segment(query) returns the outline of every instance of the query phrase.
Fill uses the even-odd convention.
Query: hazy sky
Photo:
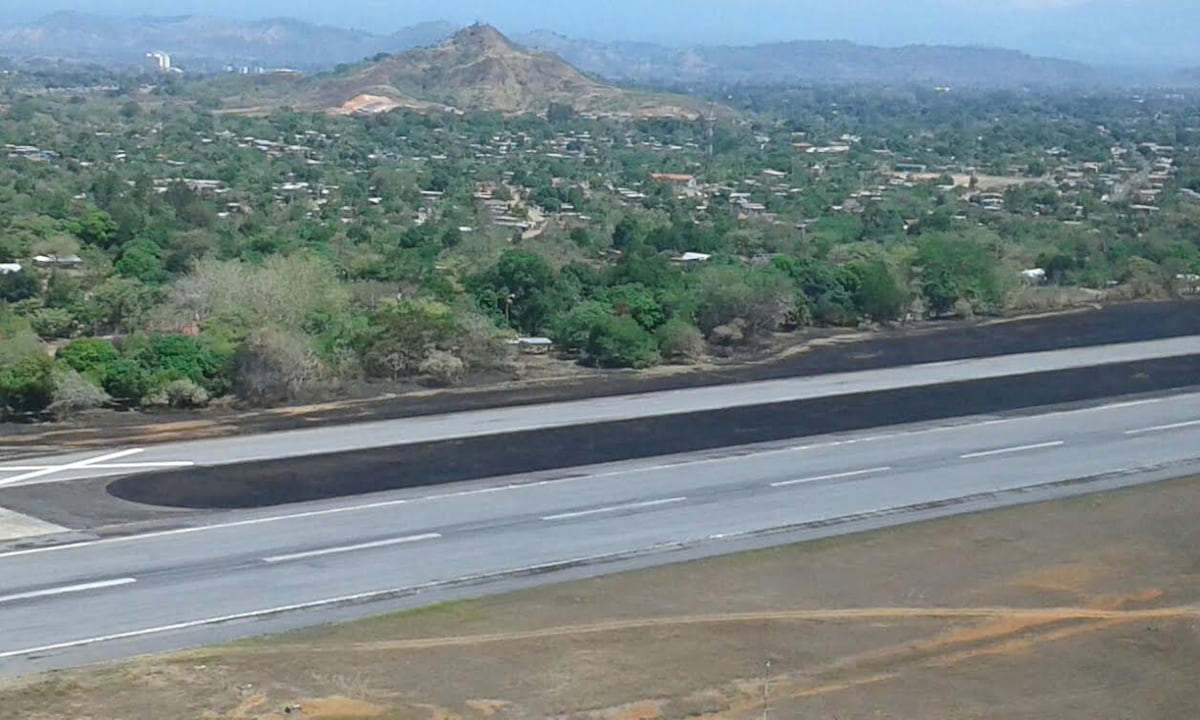
[[[672,44],[743,43],[792,39],[845,39],[884,46],[912,43],[984,44],[1095,61],[1200,62],[1200,43],[1195,38],[1200,22],[1200,0],[441,0],[437,2],[402,0],[97,0],[0,0],[0,25],[10,25],[63,9],[117,15],[144,14],[206,14],[249,19],[274,16],[289,16],[322,23],[390,31],[422,21],[443,19],[463,24],[482,19],[510,32],[545,28],[572,36],[606,40],[648,40]]]

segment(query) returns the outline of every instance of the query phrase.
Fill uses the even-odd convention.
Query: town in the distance
[[[799,54],[800,80],[755,69],[780,48],[752,47],[726,62],[715,48],[683,62],[664,50],[653,61],[601,64],[598,45],[557,44],[562,55],[522,45],[483,23],[456,30],[432,23],[386,39],[404,48],[318,71],[254,64],[246,47],[199,51],[203,19],[163,19],[142,33],[185,46],[134,47],[113,27],[112,49],[77,37],[83,26],[115,20],[59,13],[38,27],[0,35],[0,49],[44,51],[3,60],[0,191],[0,331],[5,339],[2,411],[10,417],[61,418],[89,408],[201,407],[216,401],[265,405],[408,388],[580,375],[603,369],[740,361],[776,352],[828,329],[1046,312],[1110,301],[1190,295],[1200,290],[1200,245],[1180,232],[1200,222],[1200,96],[1194,86],[1101,81],[1087,66],[997,50],[939,47],[888,49],[816,44]],[[604,76],[614,66],[643,69],[637,78]],[[890,69],[872,81],[868,69],[888,57]],[[376,51],[344,39],[337,52]],[[275,59],[294,61],[281,41]]]
[[[0,720],[1190,720],[1200,718],[1200,50],[1198,0],[489,0],[389,1],[191,0],[161,0],[0,0]]]

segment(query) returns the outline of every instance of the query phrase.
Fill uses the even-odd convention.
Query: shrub
[[[497,327],[490,319],[474,308],[459,308],[456,314],[458,329],[458,336],[455,341],[456,349],[455,353],[465,364],[467,368],[494,368],[504,366],[509,359],[510,351],[504,344]]]
[[[182,335],[156,335],[145,338],[137,338],[127,352],[130,357],[141,365],[158,380],[157,384],[179,379],[187,379],[203,387],[212,395],[221,395],[229,389],[227,365],[231,352],[206,339]]]
[[[100,385],[104,384],[113,366],[121,360],[120,353],[110,341],[94,338],[84,338],[72,341],[57,351],[56,358],[59,363],[89,378]]]
[[[680,363],[693,363],[703,354],[704,348],[703,337],[698,328],[681,319],[676,318],[666,322],[656,333],[660,351],[663,357],[670,361]]]
[[[78,412],[103,406],[111,399],[106,392],[74,369],[68,368],[64,369],[60,368],[54,374],[54,385],[53,400],[48,409],[60,418]]]
[[[795,292],[787,276],[773,268],[761,269],[750,269],[734,266],[718,266],[707,269],[700,277],[697,289],[697,318],[699,327],[707,333],[736,319],[745,321],[745,339],[773,331],[783,322],[796,313]]]
[[[880,321],[894,320],[902,316],[908,297],[886,265],[881,260],[855,267],[854,271],[859,280],[855,298],[856,303],[863,314],[873,320]]]
[[[710,341],[719,346],[733,346],[742,344],[747,339],[746,326],[745,321],[739,318],[738,317],[726,324],[718,326],[711,331],[709,335]]]
[[[445,387],[452,386],[460,383],[465,375],[465,365],[461,359],[445,351],[435,350],[424,360],[420,364],[418,369],[424,381],[429,384]]]
[[[40,353],[33,353],[0,364],[0,416],[10,416],[44,411],[53,401],[54,389],[53,364],[50,358]]]
[[[109,366],[103,380],[103,388],[114,399],[127,403],[138,404],[150,392],[152,381],[150,373],[138,363],[127,358],[120,358]]]
[[[42,308],[31,317],[31,325],[33,329],[41,338],[67,338],[75,331],[77,323],[72,312],[65,309]]]
[[[232,360],[233,388],[238,397],[254,404],[271,404],[298,399],[315,390],[323,382],[325,375],[324,367],[305,339],[294,335],[275,330],[268,329],[254,334],[240,345]]]
[[[144,404],[150,406],[157,406],[181,409],[190,409],[203,407],[207,405],[210,399],[209,393],[197,383],[189,379],[181,378],[169,382],[162,388],[152,393],[145,399]]]
[[[461,330],[451,310],[440,302],[404,301],[389,304],[376,313],[372,320],[373,331],[366,341],[362,350],[363,364],[369,374],[396,379],[419,371],[420,364],[435,350],[452,348]]]

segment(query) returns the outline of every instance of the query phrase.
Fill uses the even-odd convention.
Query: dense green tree
[[[161,251],[156,245],[147,241],[139,241],[123,249],[120,259],[115,263],[115,268],[121,276],[151,284],[160,282],[166,279],[167,275],[161,257]]]
[[[46,409],[53,401],[54,388],[53,363],[48,357],[42,354],[31,354],[19,359],[7,362],[0,362],[0,416],[7,417],[18,414],[37,413]]]
[[[54,308],[70,308],[82,301],[82,292],[79,281],[73,276],[61,271],[54,271],[48,279],[45,294],[46,306]]]
[[[655,338],[649,333],[630,316],[608,316],[592,327],[585,350],[588,362],[604,368],[645,368],[655,365],[659,360]]]
[[[612,234],[612,248],[624,252],[630,250],[644,239],[644,235],[636,219],[630,215],[625,215],[616,225]]]
[[[172,381],[183,379],[189,380],[218,395],[227,391],[229,385],[226,365],[232,355],[232,348],[207,339],[183,335],[155,335],[136,339],[126,351],[125,355],[137,362],[151,375],[155,391]]]
[[[931,312],[936,315],[946,314],[960,301],[970,302],[973,307],[989,308],[997,305],[1002,301],[1003,289],[998,272],[995,257],[980,242],[964,237],[954,237],[942,234],[931,234],[924,237],[919,245],[915,263],[920,275],[923,292]]]
[[[74,370],[99,385],[104,385],[111,370],[122,360],[118,350],[110,341],[97,338],[80,338],[72,341],[58,350],[56,354],[56,361]]]
[[[495,266],[484,273],[471,279],[468,284],[481,304],[492,309],[510,325],[528,334],[543,332],[557,309],[555,305],[556,279],[554,270],[544,258],[536,253],[524,250],[511,249],[504,252]]]
[[[40,287],[37,277],[33,272],[24,269],[16,272],[0,273],[0,301],[17,302],[34,297],[39,293]]]
[[[72,222],[70,226],[70,231],[85,243],[102,248],[109,248],[117,237],[118,225],[111,215],[104,211],[94,210],[79,219]],[[107,191],[115,194],[118,190]]]
[[[569,352],[579,352],[587,349],[593,328],[609,320],[613,315],[613,308],[608,303],[595,300],[576,304],[558,318],[552,337],[558,347]]]
[[[642,284],[625,284],[607,288],[599,295],[612,308],[615,315],[632,317],[644,329],[652,333],[666,321],[666,313],[653,292]]]
[[[126,358],[121,358],[107,368],[103,381],[103,388],[114,400],[128,404],[137,405],[152,392],[154,380],[149,370],[140,363],[132,359]]]
[[[887,266],[882,262],[863,263],[852,269],[858,279],[855,297],[856,306],[862,314],[871,319],[878,321],[888,321],[897,319],[903,314],[907,300],[907,295]]]

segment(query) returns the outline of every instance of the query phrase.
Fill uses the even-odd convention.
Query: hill
[[[569,104],[579,111],[640,114],[696,115],[695,102],[684,98],[631,92],[590,78],[557,56],[519,46],[489,25],[477,24],[464,29],[437,46],[407,51],[318,80],[304,105],[351,112],[366,108],[388,109],[389,102],[398,106],[435,105],[462,110],[487,110],[508,113],[543,112],[553,103]]]
[[[679,48],[641,42],[598,42],[541,31],[512,36],[516,43],[502,42],[534,58],[533,50],[553,54],[593,77],[652,85],[780,84],[801,82],[840,83],[926,84],[986,87],[1046,87],[1098,85],[1199,84],[1195,72],[1101,70],[1088,65],[996,48],[926,45],[889,48],[860,45],[844,41],[795,41],[746,46],[702,46]],[[420,24],[389,34],[317,25],[286,18],[247,22],[198,16],[120,18],[61,11],[27,24],[0,31],[0,55],[21,59],[32,57],[130,65],[142,63],[146,52],[160,50],[171,54],[176,63],[190,71],[216,71],[228,65],[286,67],[316,73],[378,55],[434,46],[450,37],[457,27],[444,21]],[[423,67],[445,58],[446,52],[415,62]]]
[[[586,71],[609,78],[646,83],[690,83],[701,84],[744,83],[765,84],[807,82],[828,83],[919,83],[987,87],[1084,85],[1100,84],[1109,80],[1105,74],[1082,63],[1034,57],[1016,51],[988,48],[944,46],[871,47],[843,41],[799,41],[746,46],[703,46],[686,49],[674,49],[647,43],[605,43],[574,39],[543,31],[521,36],[517,39],[535,48],[553,52]]]
[[[20,58],[36,57],[130,65],[140,64],[148,51],[166,51],[176,63],[190,70],[213,71],[228,65],[288,67],[309,71],[325,70],[339,63],[357,62],[368,56],[436,43],[455,31],[448,23],[424,23],[386,35],[341,28],[315,25],[284,17],[247,22],[198,16],[120,18],[73,12],[58,12],[26,25],[0,31],[0,54]]]
[[[942,46],[872,47],[841,41],[801,41],[740,47],[716,46],[674,49],[648,43],[605,43],[573,39],[543,31],[518,38],[532,47],[554,52],[585,70],[608,78],[649,83],[776,83],[801,82],[842,83],[876,82],[887,83],[920,83],[986,86],[1097,84],[1104,81],[1106,76],[1085,64],[1031,56],[1003,49]]]

